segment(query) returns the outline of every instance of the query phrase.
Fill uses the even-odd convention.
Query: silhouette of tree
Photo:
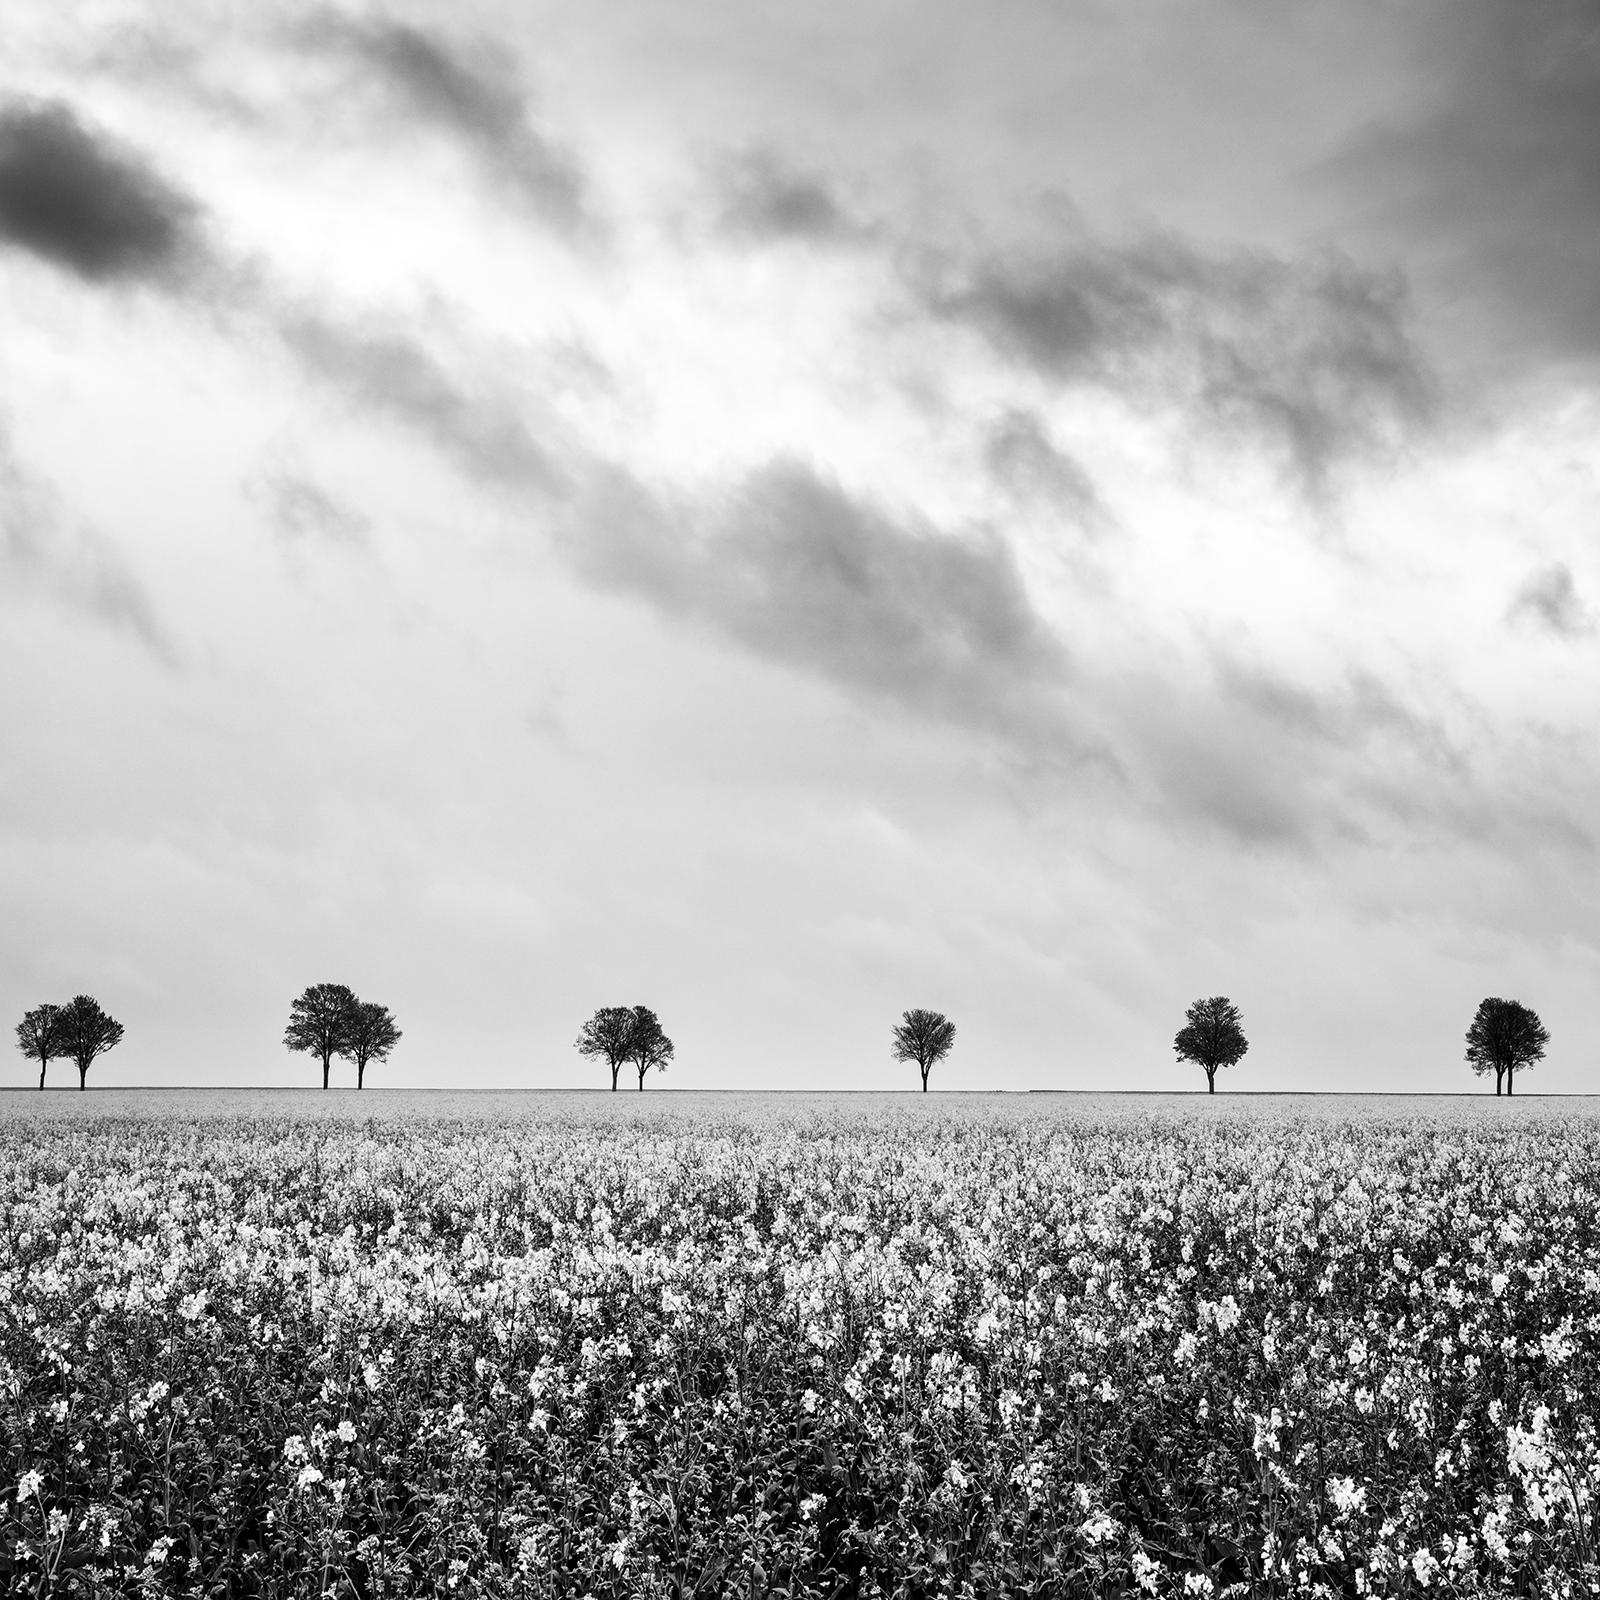
[[[308,987],[292,1004],[290,1020],[284,1035],[284,1044],[291,1051],[308,1053],[321,1057],[323,1069],[323,1089],[328,1089],[331,1060],[334,1054],[346,1054],[351,1016],[358,1002],[348,986],[337,984],[317,984]]]
[[[894,1060],[916,1063],[920,1071],[923,1093],[927,1092],[929,1074],[933,1065],[943,1059],[951,1050],[957,1032],[954,1025],[939,1012],[918,1008],[904,1011],[901,1023],[894,1026],[892,1032]]]
[[[86,1075],[96,1056],[114,1048],[124,1036],[124,1026],[104,1012],[96,1000],[88,995],[78,995],[67,1005],[61,1008],[58,1017],[63,1047],[60,1053],[74,1059],[80,1074],[80,1090],[86,1089]]]
[[[604,1059],[611,1070],[611,1089],[617,1091],[620,1066],[630,1059],[631,1043],[635,1020],[634,1008],[622,1006],[600,1008],[583,1026],[574,1047],[585,1057]]]
[[[635,1005],[632,1009],[632,1023],[628,1040],[627,1059],[633,1063],[638,1073],[638,1087],[642,1093],[646,1073],[653,1068],[663,1072],[675,1053],[673,1042],[666,1036],[656,1015],[649,1007]]]
[[[1202,1066],[1206,1073],[1209,1093],[1215,1094],[1215,1074],[1220,1068],[1234,1064],[1247,1053],[1248,1043],[1242,1030],[1240,1010],[1224,996],[1195,1001],[1186,1011],[1186,1024],[1175,1037],[1174,1048],[1179,1060],[1190,1060]]]
[[[359,1091],[364,1085],[364,1072],[370,1061],[384,1062],[402,1037],[388,1008],[376,1002],[353,1001],[345,1020],[345,1031],[337,1052],[357,1065]]]
[[[1516,1001],[1490,997],[1481,1001],[1467,1032],[1465,1058],[1476,1074],[1482,1075],[1491,1070],[1495,1072],[1496,1095],[1514,1093],[1515,1072],[1543,1058],[1550,1035],[1535,1011]]]
[[[48,1003],[28,1011],[16,1028],[18,1047],[24,1054],[40,1063],[40,1090],[45,1089],[46,1073],[49,1060],[63,1057],[68,1054],[61,1032],[61,1007]]]

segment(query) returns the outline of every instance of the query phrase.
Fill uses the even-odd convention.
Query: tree
[[[1516,1001],[1490,997],[1481,1001],[1467,1032],[1465,1059],[1480,1076],[1492,1069],[1496,1075],[1496,1095],[1514,1093],[1514,1073],[1543,1058],[1550,1035],[1535,1011]]]
[[[363,1087],[365,1069],[370,1061],[385,1061],[402,1036],[388,1008],[375,1002],[353,1001],[345,1020],[345,1031],[337,1052],[356,1064],[358,1075],[358,1090]]]
[[[933,1066],[951,1051],[956,1033],[955,1026],[939,1012],[918,1008],[905,1011],[901,1022],[892,1029],[894,1060],[916,1063],[920,1071],[923,1093],[927,1092],[929,1074]]]
[[[638,1087],[642,1093],[646,1073],[653,1068],[662,1072],[674,1055],[674,1043],[666,1036],[656,1015],[649,1007],[635,1006],[631,1010],[632,1022],[628,1039],[627,1059],[633,1063],[638,1073]]]
[[[1209,1093],[1215,1094],[1215,1074],[1221,1067],[1233,1065],[1247,1053],[1248,1043],[1242,1030],[1240,1011],[1229,999],[1219,996],[1195,1001],[1186,1011],[1186,1024],[1175,1037],[1174,1047],[1178,1059],[1192,1061],[1202,1066],[1206,1073]]]
[[[96,1000],[86,995],[78,995],[59,1011],[58,1018],[63,1048],[59,1053],[74,1059],[80,1074],[80,1090],[86,1089],[86,1075],[96,1056],[115,1047],[124,1036],[124,1026],[104,1012]]]
[[[575,1046],[581,1055],[591,1058],[603,1058],[610,1068],[612,1092],[617,1091],[620,1066],[630,1059],[632,1035],[635,1023],[634,1007],[613,1006],[599,1009],[583,1026]]]
[[[331,1060],[334,1055],[347,1053],[351,1016],[358,1003],[354,994],[347,986],[338,984],[317,984],[308,987],[292,1004],[290,1021],[284,1035],[284,1044],[289,1050],[321,1056],[323,1070],[323,1089],[328,1089]]]
[[[27,1012],[16,1028],[18,1047],[24,1054],[38,1061],[41,1067],[39,1086],[42,1091],[45,1087],[48,1060],[64,1057],[68,1054],[61,1030],[61,1007],[51,1004],[44,1004]]]

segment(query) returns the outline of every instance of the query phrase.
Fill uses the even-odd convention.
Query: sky
[[[1535,1007],[1552,1036],[1524,1091],[1600,1092],[1600,16],[1586,0],[1230,0],[767,3],[464,0],[455,5],[9,0],[0,95],[0,1007],[93,994],[128,1030],[91,1084],[315,1084],[320,1064],[283,1049],[290,1002],[309,983],[338,982],[391,1007],[405,1037],[368,1085],[527,1088],[608,1082],[572,1045],[596,1007],[649,1004],[678,1047],[661,1088],[916,1088],[889,1035],[905,1008],[940,1009],[958,1028],[935,1089],[1204,1089],[1171,1044],[1191,1000],[1222,993],[1240,1006],[1251,1048],[1219,1090],[1485,1091],[1462,1060],[1465,1029],[1486,995]]]

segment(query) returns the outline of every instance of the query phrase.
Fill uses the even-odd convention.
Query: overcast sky
[[[1171,1049],[1187,1003],[1220,992],[1241,1006],[1252,1048],[1223,1089],[1484,1089],[1462,1062],[1464,1029],[1486,994],[1534,1005],[1554,1037],[1526,1090],[1600,1090],[1600,17],[1586,0],[1070,3],[471,0],[449,6],[8,1],[0,69],[0,994],[7,1016],[87,990],[128,1027],[94,1083],[315,1083],[318,1067],[281,1046],[290,1000],[308,983],[336,980],[392,1007],[406,1038],[373,1085],[538,1086],[605,1081],[571,1046],[601,1004],[651,1004],[679,1048],[664,1087],[916,1087],[888,1043],[903,1008],[942,1009],[959,1031],[935,1088],[1204,1087]]]

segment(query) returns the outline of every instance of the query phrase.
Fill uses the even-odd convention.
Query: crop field
[[[0,1095],[0,1447],[5,1459],[0,1588],[17,1595],[509,1596],[1582,1595],[1600,1592],[1594,1521],[1600,1477],[1600,1121],[1585,1102],[931,1096],[450,1095]]]

